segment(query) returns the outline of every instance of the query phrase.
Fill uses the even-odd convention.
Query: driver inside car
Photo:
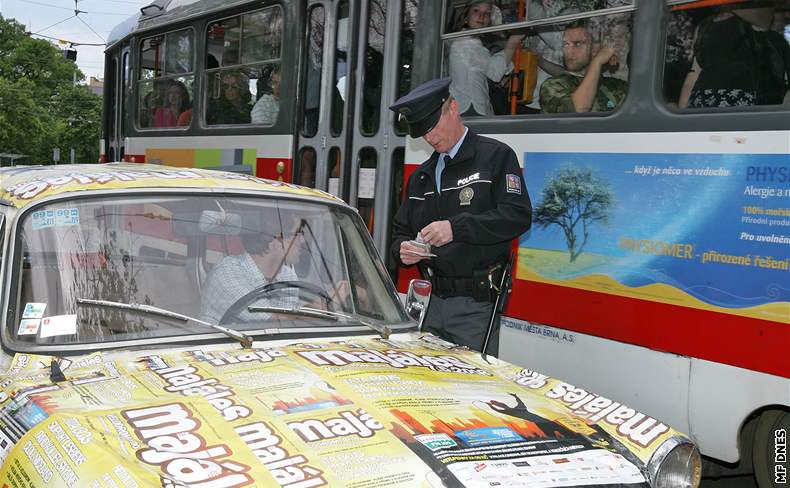
[[[274,236],[263,233],[256,234],[241,234],[240,239],[246,252],[236,255],[227,255],[214,266],[208,276],[201,295],[201,316],[203,320],[213,323],[219,323],[229,308],[240,299],[260,286],[273,282],[299,280],[292,266],[299,256],[299,234],[293,233],[285,237],[281,234]],[[272,306],[286,308],[294,308],[298,302],[298,288],[284,288],[272,291],[255,302],[256,305]],[[235,317],[242,322],[249,322],[268,319],[268,313],[252,313],[243,309]]]

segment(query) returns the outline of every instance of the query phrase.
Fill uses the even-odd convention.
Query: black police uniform
[[[509,255],[511,241],[529,229],[531,222],[531,204],[516,155],[512,149],[499,141],[478,135],[469,129],[454,159],[446,162],[441,178],[441,193],[436,190],[435,171],[439,153],[435,152],[409,178],[406,198],[395,216],[394,225],[394,240],[391,250],[396,259],[400,261],[399,250],[402,242],[414,239],[421,229],[434,221],[449,220],[454,238],[449,244],[430,249],[437,256],[426,261],[429,277],[435,286],[424,324],[426,329],[454,342],[479,350],[483,345],[494,295],[488,279],[491,270],[503,266]],[[422,116],[428,111],[421,104],[441,105],[448,96],[444,90],[444,80],[433,80],[427,92],[415,101],[408,96],[420,92],[421,86],[392,106],[397,109],[405,103]],[[414,125],[406,114],[411,127],[422,124],[416,137],[424,135],[437,123],[438,117],[426,124],[424,119],[417,119]],[[497,355],[498,335],[492,335],[487,352]],[[498,334],[498,321],[493,334]]]

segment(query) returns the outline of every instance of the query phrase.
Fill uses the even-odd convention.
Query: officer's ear
[[[457,100],[454,98],[452,98],[448,106],[448,111],[454,114],[458,113],[459,106]]]

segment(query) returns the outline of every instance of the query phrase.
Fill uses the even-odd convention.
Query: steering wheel
[[[239,314],[256,301],[268,295],[275,290],[291,288],[301,290],[305,290],[318,297],[324,300],[327,307],[333,300],[322,287],[306,281],[296,280],[291,280],[287,281],[278,281],[262,284],[236,300],[226,311],[218,322],[222,324],[233,318],[239,318]]]

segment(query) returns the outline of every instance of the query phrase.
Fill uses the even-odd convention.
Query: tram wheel
[[[752,458],[755,476],[759,488],[773,488],[786,487],[788,483],[790,463],[788,461],[787,439],[790,432],[790,412],[782,410],[771,410],[762,413],[758,420],[754,435]]]

